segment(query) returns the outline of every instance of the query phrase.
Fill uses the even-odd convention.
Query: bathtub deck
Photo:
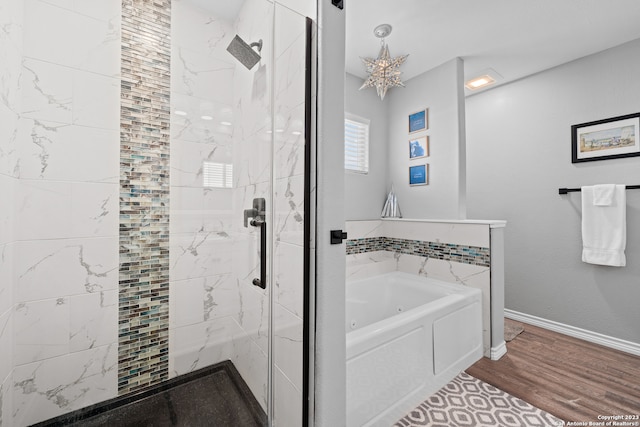
[[[598,415],[640,415],[640,357],[608,348],[531,325],[525,323],[525,331],[507,344],[508,352],[499,362],[484,358],[473,365],[466,372],[566,421],[598,421]]]

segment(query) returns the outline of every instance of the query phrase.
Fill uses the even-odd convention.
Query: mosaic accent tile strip
[[[170,88],[170,0],[122,0],[122,7],[120,158],[120,229],[118,389],[120,395],[139,390],[168,379],[169,281],[169,154]]]
[[[378,251],[389,251],[397,253],[414,255],[467,264],[490,267],[490,249],[481,247],[469,246],[425,241],[400,239],[384,237],[377,237],[375,238],[352,239],[346,241],[346,251],[347,255]]]

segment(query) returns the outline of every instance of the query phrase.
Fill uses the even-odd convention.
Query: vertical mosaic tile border
[[[169,153],[170,93],[170,0],[122,0],[121,90],[120,147],[119,322],[118,373],[118,391],[120,395],[140,390],[168,379],[169,288]]]
[[[490,267],[490,249],[482,247],[460,245],[444,243],[383,237],[377,237],[375,238],[352,239],[346,241],[346,254],[348,255],[378,251],[390,251],[396,253],[407,254],[467,264]]]

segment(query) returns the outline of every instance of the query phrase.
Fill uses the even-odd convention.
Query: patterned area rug
[[[547,427],[563,425],[562,421],[554,416],[463,372],[441,389],[396,423],[394,427],[411,427],[418,426],[441,427]]]

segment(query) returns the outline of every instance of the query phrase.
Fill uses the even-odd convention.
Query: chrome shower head
[[[227,48],[227,51],[230,53],[248,69],[250,70],[260,61],[261,57],[259,54],[262,48],[262,39],[255,43],[248,44],[237,35],[235,36]],[[251,48],[257,47],[258,52]]]

